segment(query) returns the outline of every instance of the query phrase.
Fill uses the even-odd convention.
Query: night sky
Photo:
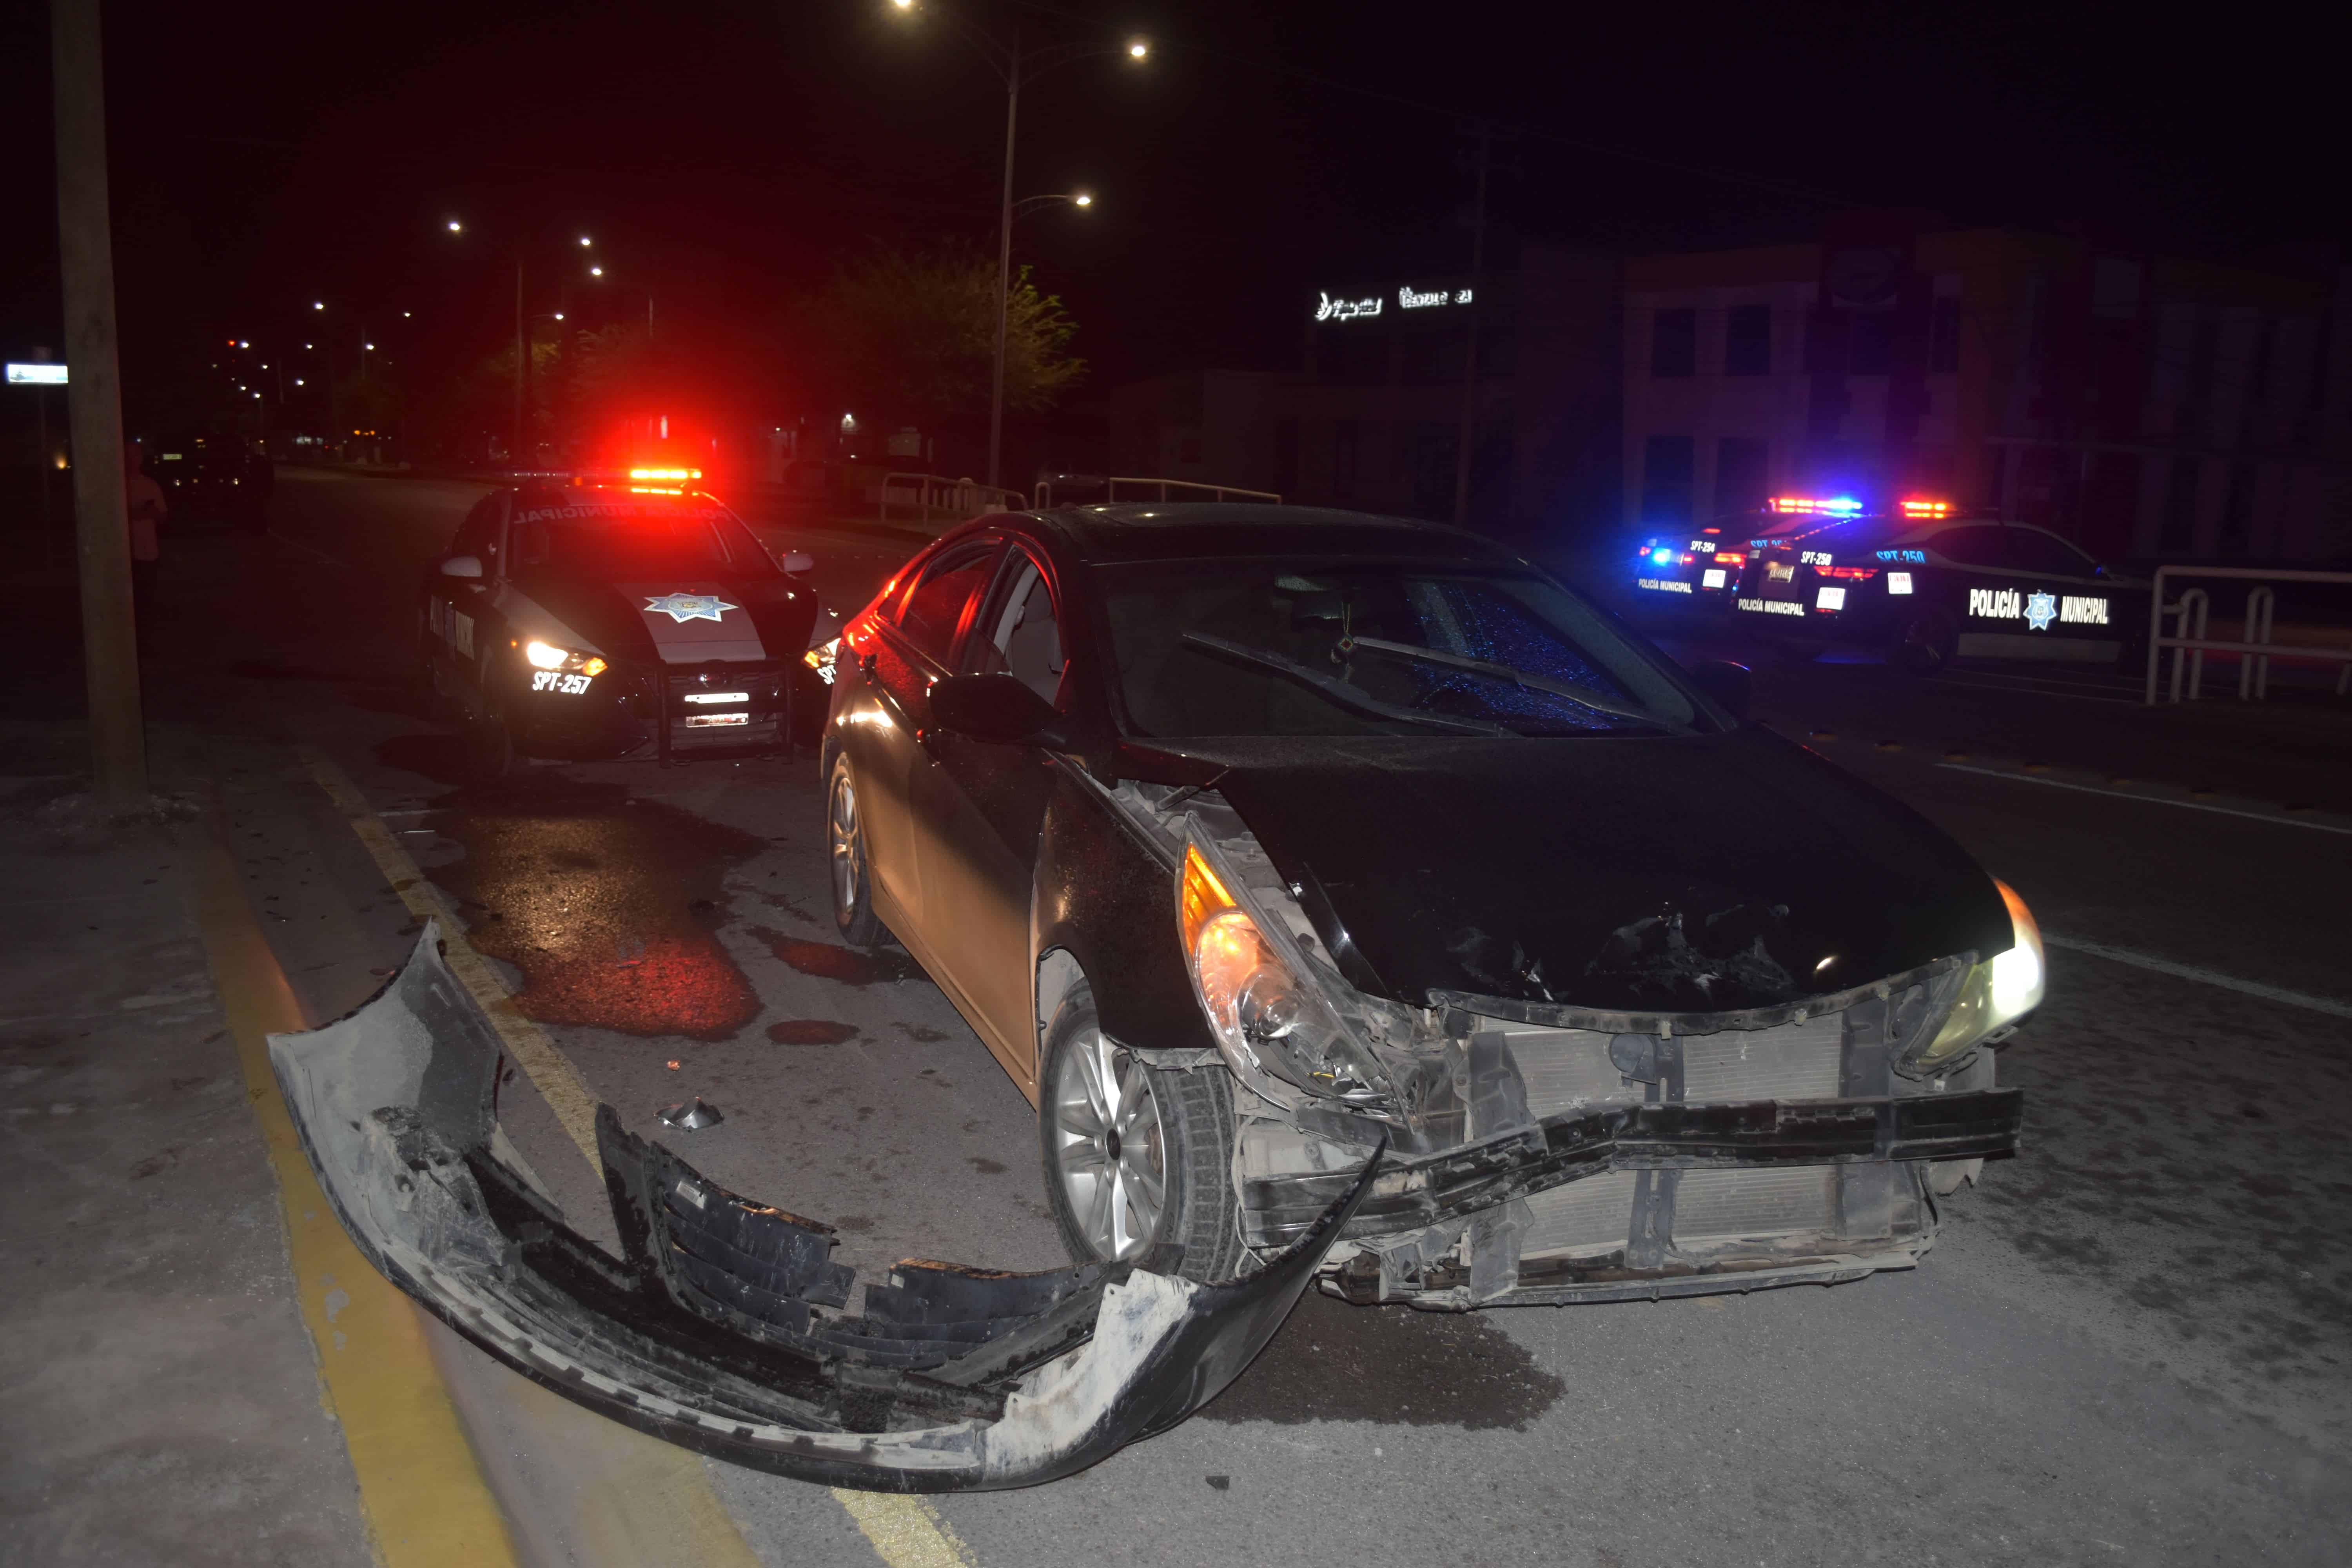
[[[1317,282],[1462,268],[1468,253],[1461,127],[1477,114],[1512,129],[1495,195],[1498,233],[1641,250],[1810,236],[1822,214],[1851,205],[1927,207],[1963,223],[2088,223],[2123,243],[2229,258],[2341,239],[2335,65],[2256,7],[2214,13],[2196,32],[2149,8],[1700,5],[1629,9],[1337,4],[1084,5],[971,5],[964,16],[1045,41],[1153,40],[1150,64],[1093,58],[1049,75],[1024,97],[1020,193],[1090,188],[1098,205],[1024,218],[1016,248],[1076,315],[1096,394],[1133,377],[1200,363],[1284,368],[1297,359],[1300,297]],[[789,342],[789,305],[867,245],[955,237],[992,245],[1003,96],[987,68],[943,26],[870,0],[700,5],[166,5],[117,0],[107,8],[117,255],[131,374],[227,332],[264,339],[300,331],[314,297],[416,361],[489,353],[512,329],[507,243],[522,241],[550,283],[578,275],[568,237],[593,233],[612,275],[611,310],[641,309],[644,288],[678,331]],[[6,145],[0,340],[11,358],[58,338],[45,5],[7,7],[0,85]]]

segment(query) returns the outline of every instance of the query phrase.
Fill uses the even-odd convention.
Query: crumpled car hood
[[[495,1028],[438,956],[436,924],[428,922],[409,962],[379,995],[348,1017],[315,1032],[270,1037],[271,1060],[313,1168],[347,1232],[378,1270],[474,1344],[557,1393],[632,1426],[733,1462],[829,1485],[910,1492],[1015,1488],[1069,1474],[1184,1418],[1236,1377],[1281,1324],[1370,1184],[1379,1155],[1301,1240],[1244,1279],[1204,1285],[1118,1264],[1015,1275],[940,1263],[902,1261],[850,1311],[851,1270],[830,1262],[831,1228],[728,1192],[599,1108],[596,1131],[623,1256],[615,1257],[570,1227],[558,1208],[494,1152],[494,1087],[504,1063]]]
[[[1966,951],[1985,958],[2011,945],[2011,928],[1991,879],[1950,838],[1911,810],[1800,747],[1753,729],[1693,737],[1522,739],[1384,737],[1156,742],[1230,802],[1315,917],[1327,906],[1370,970],[1350,978],[1396,1000],[1419,1005],[1436,990],[1606,1010],[1719,1012],[1772,1006],[1829,994]]]

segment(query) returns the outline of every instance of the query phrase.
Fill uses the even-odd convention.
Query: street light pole
[[[510,461],[519,468],[521,464],[529,366],[524,309],[524,279],[522,252],[518,246],[515,255],[516,278],[515,322],[517,363],[514,382],[513,432],[510,446]]]
[[[1009,45],[1007,110],[1000,222],[999,294],[995,337],[987,484],[992,489],[999,487],[1006,353],[1009,325],[1010,240],[1012,232],[1015,142],[1021,70],[1017,27]]]

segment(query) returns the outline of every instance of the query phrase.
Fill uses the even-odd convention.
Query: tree
[[[852,407],[872,411],[872,416],[935,428],[967,426],[986,418],[991,392],[997,305],[997,268],[965,246],[952,246],[928,251],[883,248],[842,271],[817,300],[815,325],[831,351],[835,381]],[[1077,329],[1057,296],[1040,292],[1025,266],[1016,268],[1007,305],[1005,403],[1009,410],[1037,413],[1049,408],[1082,380],[1086,363],[1066,352]]]

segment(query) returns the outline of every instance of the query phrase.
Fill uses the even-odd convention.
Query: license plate
[[[1796,569],[1794,563],[1780,562],[1767,563],[1767,574],[1769,581],[1779,582],[1793,582]]]
[[[537,691],[551,691],[562,695],[582,695],[590,690],[593,679],[584,675],[565,673],[557,671],[537,671],[532,674],[532,690]]]
[[[750,719],[749,713],[737,712],[731,713],[693,715],[684,719],[684,726],[691,728],[748,725]]]

